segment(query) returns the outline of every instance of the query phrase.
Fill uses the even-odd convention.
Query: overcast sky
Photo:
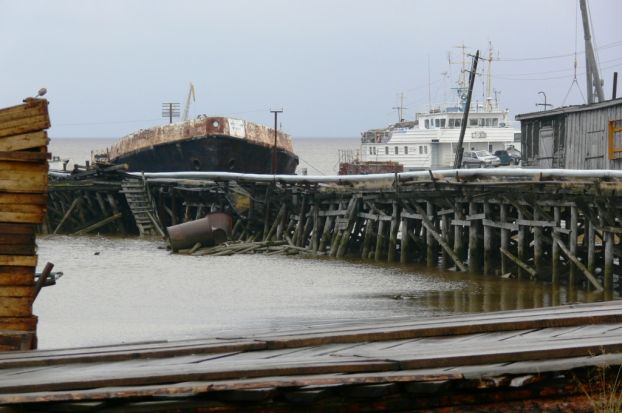
[[[581,103],[585,90],[583,30],[580,22],[576,25],[577,0],[382,0],[239,0],[215,1],[181,0],[21,1],[0,0],[0,106],[11,106],[43,87],[47,88],[53,127],[49,130],[52,137],[120,137],[135,130],[165,122],[161,116],[161,102],[180,102],[183,107],[190,80],[196,87],[196,101],[190,108],[191,117],[200,114],[232,116],[270,125],[274,121],[268,109],[284,107],[280,120],[285,131],[296,137],[358,137],[361,131],[395,122],[399,93],[404,93],[407,118],[427,109],[428,102],[440,103],[451,98],[449,77],[457,77],[459,66],[448,63],[448,51],[459,62],[461,44],[488,54],[488,41],[494,46],[493,78],[501,105],[514,115],[537,110],[536,103],[543,103],[542,90],[553,105],[572,104]],[[619,20],[622,13],[621,0],[591,0],[592,23],[607,98],[611,97],[613,71],[622,71],[622,33]],[[577,80],[582,92],[573,83],[574,50],[578,52]],[[473,99],[482,99],[481,78]],[[428,87],[428,61],[431,87]]]

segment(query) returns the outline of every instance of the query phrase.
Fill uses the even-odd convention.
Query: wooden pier
[[[598,171],[487,169],[377,175],[338,178],[250,175],[208,173],[148,174],[144,176],[117,176],[113,186],[85,179],[53,182],[50,187],[50,200],[65,197],[59,208],[50,205],[48,228],[56,227],[55,233],[73,218],[78,222],[64,229],[71,233],[84,233],[84,228],[119,232],[122,222],[128,222],[126,228],[149,224],[153,234],[164,233],[165,227],[200,218],[213,211],[230,212],[234,221],[232,239],[241,242],[280,241],[292,248],[312,254],[336,257],[355,257],[378,262],[420,263],[495,276],[511,276],[584,286],[589,289],[603,291],[611,298],[621,271],[620,267],[622,223],[622,174],[618,171]],[[148,203],[125,198],[122,190],[123,180],[135,182],[148,193]],[[132,223],[133,204],[144,208],[151,204],[151,213]],[[96,216],[89,220],[80,218],[80,207]],[[205,254],[210,252],[196,248],[194,254]],[[93,188],[90,202],[85,188]],[[101,191],[107,191],[104,200]]]
[[[219,412],[236,411],[259,412],[310,411],[485,411],[522,412],[595,411],[607,396],[622,397],[619,380],[615,380],[622,365],[622,301],[541,309],[415,320],[405,318],[369,322],[334,323],[287,330],[232,334],[210,338],[170,342],[164,341],[97,347],[5,353],[0,354],[0,412],[19,411],[158,412]]]

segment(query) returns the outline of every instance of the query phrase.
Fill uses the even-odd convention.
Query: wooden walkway
[[[442,409],[449,411],[531,411],[536,407],[542,411],[566,410],[570,406],[576,411],[590,411],[598,396],[593,386],[606,386],[610,372],[615,377],[622,362],[622,301],[429,319],[414,322],[406,319],[354,323],[349,325],[329,324],[288,331],[267,331],[237,336],[170,342],[155,342],[98,347],[7,353],[0,354],[0,412],[24,411],[87,411],[92,412],[151,411],[325,411],[329,410],[386,411],[424,411]]]

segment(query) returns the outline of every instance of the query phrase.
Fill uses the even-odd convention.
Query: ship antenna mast
[[[403,106],[404,102],[404,92],[400,93],[400,102],[399,106],[396,106],[391,109],[396,109],[398,114],[398,123],[400,122],[404,122],[403,111],[408,108],[406,108]]]
[[[489,49],[487,73],[486,85],[485,108],[487,112],[492,112],[492,69],[493,53],[492,44],[489,40]]]

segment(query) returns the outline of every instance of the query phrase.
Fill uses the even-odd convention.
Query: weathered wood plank
[[[38,130],[36,129],[31,129],[30,127],[10,129],[5,129],[0,126],[0,152],[8,152],[19,151],[39,147],[44,147],[48,145],[49,141],[46,131],[41,131],[26,133],[29,130]],[[16,131],[20,134],[14,134],[14,136],[8,136],[6,135]]]
[[[0,266],[15,266],[36,267],[37,261],[37,256],[20,256],[4,255],[0,255]]]
[[[29,297],[3,297],[0,300],[0,317],[29,317],[32,313],[32,297],[28,296]]]
[[[34,268],[27,266],[0,266],[0,285],[34,285]]]

